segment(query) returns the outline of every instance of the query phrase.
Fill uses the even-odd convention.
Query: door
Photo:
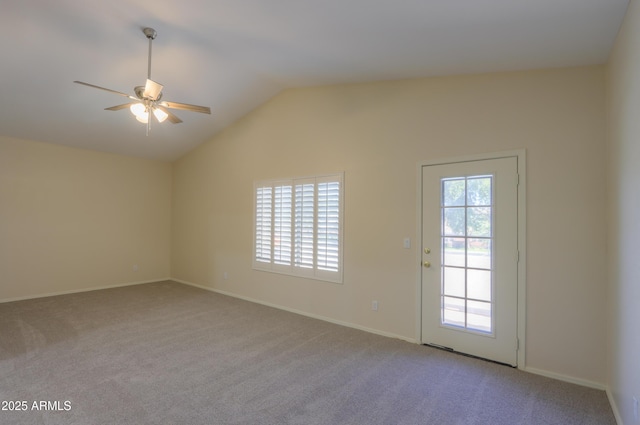
[[[518,190],[517,157],[502,158],[422,166],[422,342],[511,365],[517,365],[518,271]]]

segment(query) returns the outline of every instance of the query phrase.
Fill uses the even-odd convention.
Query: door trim
[[[526,234],[526,149],[522,149],[456,157],[420,161],[417,165],[416,221],[417,219],[416,249],[416,341],[423,344],[422,337],[422,248],[422,190],[423,181],[422,170],[424,166],[441,165],[464,162],[469,162],[513,157],[517,158],[517,168],[519,179],[517,198],[517,242],[518,246],[517,309],[517,336],[518,340],[517,369],[525,369],[526,361]]]

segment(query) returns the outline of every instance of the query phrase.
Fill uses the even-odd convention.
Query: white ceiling
[[[106,1],[70,0],[2,0],[0,7],[0,135],[148,158],[168,160],[176,159],[284,89],[292,87],[446,75],[599,64],[606,62],[629,0],[149,0],[112,0]],[[114,113],[103,108],[123,103],[123,97],[71,83],[76,79],[131,94],[135,85],[145,85],[148,42],[140,28],[153,26],[159,34],[153,43],[152,78],[165,86],[163,99],[209,106],[213,115],[174,110],[184,123],[154,125],[148,138],[144,127],[125,109]]]

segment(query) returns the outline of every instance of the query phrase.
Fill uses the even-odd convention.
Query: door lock
[[[423,264],[425,268],[429,268],[431,267],[431,263],[429,261],[425,261]]]

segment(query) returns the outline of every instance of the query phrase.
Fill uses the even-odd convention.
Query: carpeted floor
[[[423,346],[363,332],[217,294],[173,282],[157,283],[0,304],[0,423],[5,424],[355,424],[536,424],[616,424],[605,393]]]

